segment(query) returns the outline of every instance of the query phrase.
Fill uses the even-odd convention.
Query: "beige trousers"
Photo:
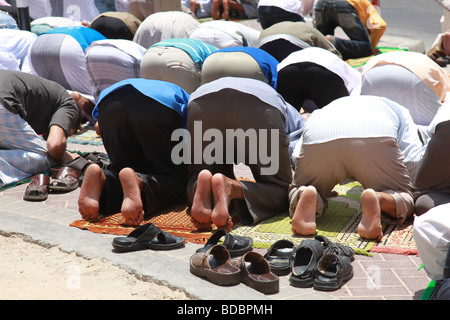
[[[183,88],[186,92],[190,94],[196,90],[201,85],[201,69],[199,64],[194,62],[188,53],[187,53],[181,49],[172,47],[152,47],[145,53],[141,62],[141,76],[146,79],[160,80],[173,83]]]
[[[358,138],[338,139],[324,143],[309,145],[303,145],[298,158],[293,182],[290,187],[290,213],[292,217],[301,192],[297,192],[301,186],[313,185],[316,189],[320,198],[317,202],[323,201],[324,205],[317,208],[317,216],[321,215],[327,208],[326,200],[334,187],[347,179],[358,181],[365,188],[371,188],[376,191],[388,193],[394,197],[397,211],[397,218],[391,219],[383,214],[383,219],[387,220],[392,223],[400,224],[414,212],[414,203],[412,193],[412,183],[406,167],[403,163],[403,157],[394,138],[383,137],[379,138]]]

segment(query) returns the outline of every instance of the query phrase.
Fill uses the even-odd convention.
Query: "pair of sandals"
[[[40,174],[33,176],[24,193],[23,199],[27,201],[44,201],[48,198],[49,192],[69,192],[75,190],[79,185],[80,172],[77,170],[67,166],[65,166],[58,169],[53,170],[51,177],[45,174]]]
[[[354,259],[354,250],[348,246],[332,243],[325,236],[316,236],[315,239],[309,239],[303,240],[299,246],[295,247],[291,241],[283,239],[274,243],[264,256],[271,268],[272,272],[280,276],[291,273],[290,279],[290,284],[295,287],[305,288],[314,287],[314,289],[322,291],[331,291],[338,290],[342,285],[353,277],[353,270],[351,263]]]
[[[209,239],[205,246],[197,250],[195,254],[190,257],[190,272],[199,277],[204,278],[217,285],[226,286],[242,283],[264,294],[271,294],[279,291],[279,278],[270,271],[270,267],[264,257],[258,253],[252,251],[252,246],[253,242],[251,238],[232,235],[227,232],[223,229],[219,229]],[[219,244],[219,240],[225,236],[223,243]],[[233,259],[231,257],[238,257]]]
[[[185,242],[185,238],[180,236],[175,236],[168,232],[163,231],[157,227],[152,223],[147,223],[138,227],[126,236],[113,238],[112,245],[117,252],[129,252],[147,249],[156,250],[169,250],[178,248],[183,246]]]
[[[101,166],[102,169],[106,169],[111,165],[106,154],[98,152],[92,152],[83,155],[67,163],[61,167],[52,169],[50,171],[50,176],[45,174],[40,174],[33,176],[23,195],[23,199],[27,201],[44,201],[48,198],[49,192],[53,191],[58,192],[69,192],[78,188],[82,183],[85,171],[89,165],[95,163]]]

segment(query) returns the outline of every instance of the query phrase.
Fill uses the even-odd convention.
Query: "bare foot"
[[[381,210],[377,194],[373,189],[367,189],[362,192],[361,196],[362,212],[362,218],[358,226],[358,231],[359,235],[363,238],[370,239],[374,239],[380,242],[383,236],[381,225]]]
[[[210,171],[206,170],[202,170],[198,176],[197,184],[194,196],[191,211],[191,220],[194,225],[200,230],[209,229],[211,226],[211,215],[212,211],[211,200],[211,183],[212,175]]]
[[[213,0],[212,8],[211,11],[211,15],[212,19],[217,20],[221,19],[220,14],[221,0]]]
[[[211,217],[212,222],[219,228],[222,228],[228,231],[230,231],[233,226],[233,222],[228,210],[231,200],[236,199],[244,199],[243,192],[241,184],[237,181],[229,178],[222,174],[215,174],[212,178],[211,183],[214,200],[214,208]]]
[[[446,32],[443,36],[443,48],[446,55],[449,56],[450,54],[450,33],[448,32]]]
[[[143,205],[141,197],[141,193],[143,186],[143,182],[132,168],[125,168],[120,171],[119,176],[122,185],[123,193],[123,200],[121,210],[121,212],[125,219],[125,224],[133,226],[137,226],[144,220],[144,216]]]
[[[85,171],[83,183],[80,189],[80,192],[78,200],[79,211],[83,219],[88,220],[96,220],[99,215],[99,200],[106,181],[106,178],[104,174],[102,169],[96,164],[91,164]]]
[[[317,202],[317,192],[315,186],[308,186],[301,194],[296,209],[292,218],[292,230],[294,234],[305,235],[303,236],[312,235],[316,232],[316,221],[315,221]]]
[[[228,20],[230,20],[230,0],[222,0],[223,12],[223,19]]]

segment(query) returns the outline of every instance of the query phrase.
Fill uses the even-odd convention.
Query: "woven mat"
[[[334,190],[338,192],[339,196],[330,199],[328,209],[317,221],[318,234],[326,236],[330,241],[347,245],[355,249],[356,254],[369,255],[374,252],[402,254],[417,254],[417,250],[412,237],[412,223],[407,223],[397,227],[383,223],[384,236],[382,241],[378,243],[361,238],[357,232],[357,227],[361,218],[360,195],[363,189],[357,181],[346,184],[336,186]],[[297,244],[307,238],[292,234],[291,227],[291,220],[287,214],[281,214],[251,226],[242,226],[238,225],[232,230],[231,234],[247,236],[253,239],[255,248],[267,249],[276,241],[280,239],[287,239]],[[198,232],[191,222],[186,206],[181,206],[175,209],[169,210],[146,220],[142,224],[151,222],[162,230],[177,235],[185,237],[186,241],[201,244],[205,243],[213,232]],[[97,233],[103,233],[121,235],[126,235],[135,229],[123,225],[124,219],[120,213],[107,217],[102,217],[96,222],[90,222],[83,220],[74,221],[71,226]]]
[[[200,244],[204,244],[208,240],[212,233],[210,232],[198,232],[190,220],[190,216],[187,212],[187,206],[184,205],[179,207],[168,210],[148,219],[144,220],[141,224],[152,223],[162,230],[173,234],[174,235],[183,237],[189,242]],[[88,230],[95,233],[101,233],[119,235],[127,235],[136,228],[124,225],[124,219],[123,214],[119,213],[106,217],[101,217],[95,222],[91,222],[84,220],[76,220],[69,225],[75,227],[85,230]]]
[[[96,131],[91,128],[84,128],[68,138],[67,141],[69,143],[81,144],[86,145],[102,145],[103,143],[102,139],[101,138],[96,132]]]
[[[408,255],[413,254],[417,254],[416,246],[412,236],[412,222],[406,222],[400,226],[391,225],[384,222],[382,224],[384,235],[382,241],[377,243],[373,240],[366,240],[361,238],[357,232],[357,228],[360,221],[362,212],[360,202],[360,196],[363,189],[361,185],[357,182],[353,182],[343,185],[338,185],[333,189],[338,192],[339,196],[329,199],[329,205],[328,209],[321,217],[317,219],[317,234],[325,236],[332,242],[344,244],[353,248],[357,254],[370,255],[375,252],[382,253],[388,253]],[[268,248],[276,241],[280,239],[287,239],[291,241],[295,244],[299,244],[303,240],[312,237],[304,237],[292,234],[291,227],[291,219],[285,214],[273,217],[253,226],[239,226],[230,233],[244,236],[248,236],[252,238],[254,242],[254,247],[263,248]]]

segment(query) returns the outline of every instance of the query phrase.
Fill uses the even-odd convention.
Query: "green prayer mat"
[[[81,144],[86,145],[103,145],[103,143],[102,139],[96,132],[96,131],[90,128],[84,128],[68,138],[67,143]]]
[[[362,239],[357,232],[357,227],[361,218],[361,213],[360,196],[363,189],[361,185],[357,182],[351,182],[344,185],[338,185],[333,189],[338,192],[339,196],[329,199],[328,208],[321,217],[317,219],[317,235],[322,235],[328,238],[331,242],[344,244],[353,248],[357,254],[367,255],[371,255],[369,252],[376,242],[371,240]],[[288,213],[283,213],[251,226],[236,226],[230,233],[235,235],[246,236],[252,238],[254,248],[268,249],[272,244],[281,239],[286,239],[292,241],[295,245],[299,245],[303,240],[311,237],[305,237],[293,234],[291,228],[291,219]]]

